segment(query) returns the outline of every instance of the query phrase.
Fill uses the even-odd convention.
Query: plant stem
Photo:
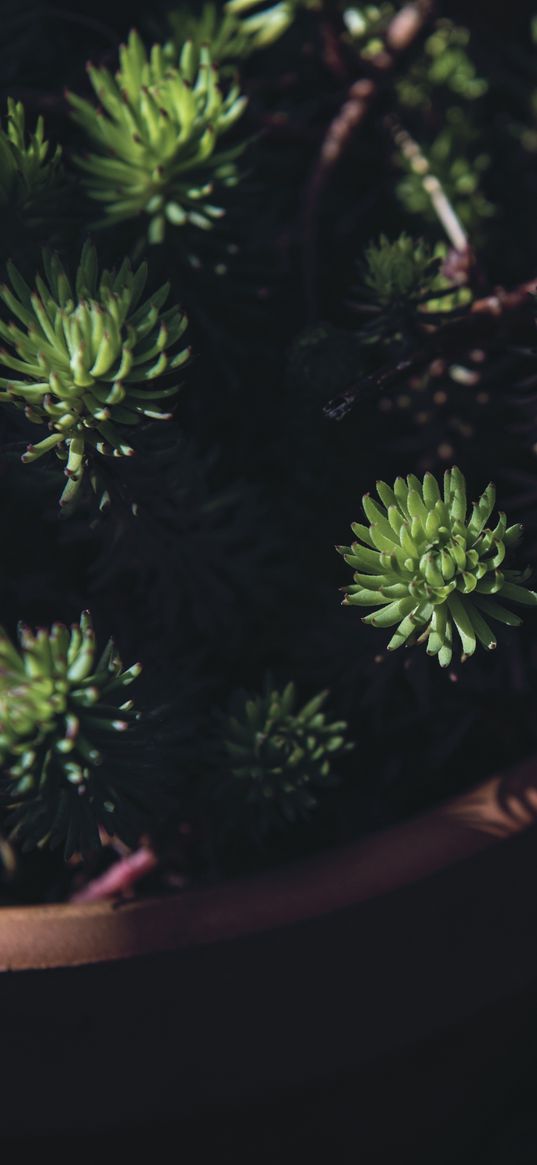
[[[137,882],[155,869],[159,863],[155,854],[147,846],[143,846],[131,854],[122,858],[113,865],[103,874],[91,881],[72,896],[71,901],[75,903],[92,902],[123,895],[133,887]]]
[[[380,391],[391,386],[404,374],[422,367],[438,356],[446,357],[455,355],[477,346],[481,346],[498,333],[498,320],[517,319],[523,312],[532,307],[537,289],[537,277],[510,290],[499,287],[495,289],[494,293],[476,300],[469,307],[467,313],[430,330],[424,337],[423,345],[395,364],[390,364],[349,385],[340,396],[327,402],[323,409],[324,415],[330,420],[342,420],[358,400],[363,401],[369,399]]]
[[[418,144],[410,135],[395,116],[391,115],[385,121],[392,135],[395,144],[414,173],[421,178],[423,188],[430,200],[434,210],[452,246],[460,253],[467,253],[469,249],[469,239],[438,178],[431,171],[430,165]]]

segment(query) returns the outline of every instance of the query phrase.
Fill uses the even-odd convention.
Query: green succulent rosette
[[[294,17],[293,4],[286,0],[279,0],[267,6],[256,0],[230,0],[223,4],[209,0],[201,5],[185,3],[166,14],[172,39],[165,47],[167,53],[177,53],[186,40],[192,40],[198,51],[205,44],[210,46],[211,56],[220,66],[226,62],[233,63],[271,45],[288,29]]]
[[[354,571],[354,583],[346,588],[344,604],[377,608],[362,620],[378,628],[396,628],[388,644],[389,651],[417,641],[426,643],[428,655],[436,656],[442,668],[450,665],[457,639],[460,643],[463,661],[475,653],[478,643],[490,651],[496,647],[496,638],[490,624],[496,622],[514,627],[523,621],[505,603],[537,607],[537,594],[523,585],[531,572],[504,568],[506,553],[518,544],[523,528],[518,524],[508,526],[505,514],[500,513],[495,525],[488,525],[495,503],[495,487],[490,483],[468,514],[465,479],[457,467],[445,472],[443,493],[433,475],[426,473],[422,482],[415,475],[397,479],[392,487],[384,482],[377,482],[378,502],[367,494],[362,501],[368,525],[356,523],[351,526],[357,539],[351,546],[336,547]]]
[[[145,789],[137,759],[140,747],[139,717],[125,691],[142,671],[138,663],[124,670],[112,639],[99,657],[90,614],[84,611],[79,622],[69,629],[60,624],[33,632],[26,626],[19,627],[19,644],[15,646],[4,631],[0,629],[0,802],[7,811],[11,839],[21,842],[24,849],[65,844],[66,858],[77,852],[87,852],[100,845],[100,827],[132,844],[137,840],[148,811],[150,788]]]
[[[95,248],[85,243],[73,286],[58,255],[43,251],[44,278],[37,274],[33,290],[12,263],[8,263],[9,285],[0,286],[0,297],[12,318],[0,320],[0,337],[6,346],[0,351],[0,370],[14,374],[0,376],[0,400],[22,410],[30,422],[49,428],[51,434],[28,448],[22,460],[30,463],[53,449],[64,464],[67,481],[59,503],[65,507],[75,500],[89,461],[99,455],[130,456],[135,452],[126,433],[145,419],[164,420],[171,416],[161,408],[163,400],[177,394],[178,386],[158,383],[164,375],[185,365],[191,350],[179,344],[189,321],[177,308],[162,310],[169,293],[168,283],[142,301],[148,270],[144,263],[135,271],[126,259],[117,271],[99,270]]]
[[[247,834],[255,839],[298,821],[307,820],[317,805],[322,790],[332,788],[338,783],[333,764],[354,746],[345,739],[347,724],[342,721],[331,721],[323,710],[328,693],[322,692],[302,706],[298,706],[295,685],[290,683],[282,690],[272,689],[269,683],[262,694],[250,695],[242,691],[234,693],[228,715],[218,716],[219,765],[223,773],[216,786],[216,803],[223,806],[224,826]]]
[[[403,233],[391,242],[384,234],[369,244],[359,267],[357,284],[353,290],[353,302],[357,311],[364,313],[364,321],[358,334],[365,344],[389,340],[403,346],[408,342],[408,332],[430,322],[430,312],[438,319],[446,318],[452,310],[470,301],[473,295],[467,287],[458,287],[446,274],[443,267],[446,257],[446,247],[439,243],[433,249],[422,239],[415,239]]]
[[[207,44],[198,49],[192,40],[183,44],[176,64],[172,64],[166,47],[155,43],[148,54],[137,32],[131,31],[127,44],[121,47],[119,69],[114,76],[105,68],[88,67],[89,78],[100,103],[99,109],[72,92],[68,94],[74,118],[87,135],[95,151],[76,160],[86,176],[85,183],[89,196],[102,204],[105,212],[98,225],[110,225],[142,215],[148,216],[148,238],[151,243],[162,243],[167,224],[177,227],[187,223],[208,230],[225,211],[210,201],[215,186],[234,186],[239,180],[236,161],[245,150],[244,140],[222,149],[220,141],[241,117],[247,103],[236,82],[221,81]]]
[[[366,249],[362,270],[362,294],[370,304],[384,309],[404,302],[407,306],[409,300],[418,304],[426,301],[430,294],[432,285],[440,264],[430,247],[421,239],[415,240],[403,232],[399,237],[392,241],[382,234],[377,242],[371,242]]]
[[[33,132],[27,132],[25,110],[23,104],[8,97],[5,123],[0,128],[0,208],[3,220],[7,216],[9,222],[13,213],[28,227],[32,227],[46,219],[54,208],[54,203],[64,185],[60,146],[52,149],[46,139],[43,118],[39,117]]]

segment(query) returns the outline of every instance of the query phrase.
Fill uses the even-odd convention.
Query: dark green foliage
[[[318,805],[322,791],[336,788],[338,759],[354,746],[346,740],[347,724],[342,721],[329,721],[323,709],[328,694],[324,691],[298,708],[295,686],[290,682],[282,691],[274,689],[268,680],[262,694],[254,696],[240,690],[232,696],[227,714],[217,715],[216,723],[214,809],[217,819],[217,830],[228,835],[260,840],[265,835],[309,818]]]
[[[32,227],[51,211],[52,200],[57,199],[63,182],[61,163],[61,150],[59,145],[53,150],[45,137],[43,117],[39,118],[34,132],[30,134],[26,132],[26,118],[23,104],[8,98],[7,113],[4,126],[0,131],[0,209],[3,217],[18,214],[27,227]]]
[[[433,279],[439,264],[434,258],[430,249],[420,240],[415,241],[405,234],[403,234],[391,244],[385,236],[381,236],[377,244],[371,243],[366,250],[363,277],[364,290],[373,304],[383,308],[397,304],[425,300],[431,291]]]
[[[92,591],[106,607],[108,595],[116,596],[118,587],[129,589],[128,619],[143,625],[154,643],[147,650],[156,667],[165,655],[175,656],[177,637],[192,636],[215,656],[235,651],[263,618],[269,619],[276,595],[278,574],[283,574],[278,562],[278,543],[256,491],[244,481],[229,479],[224,487],[218,483],[221,476],[218,454],[200,455],[191,441],[176,433],[172,441],[155,428],[143,434],[145,474],[134,460],[124,476],[128,497],[137,503],[135,517],[129,510],[110,516],[98,531],[91,577]],[[123,626],[123,615],[111,606],[107,617]],[[113,500],[115,485],[108,483]]]
[[[472,299],[468,288],[456,286],[446,261],[446,247],[439,243],[433,249],[421,239],[414,239],[404,233],[391,242],[384,236],[369,245],[359,271],[359,279],[353,290],[353,303],[366,319],[359,333],[363,343],[386,343],[404,348],[409,340],[415,342],[417,329],[429,323],[430,313],[443,313],[446,319],[449,312],[468,303]]]
[[[8,97],[4,123],[0,128],[0,257],[5,258],[15,252],[25,252],[35,242],[50,235],[52,230],[57,228],[62,206],[66,199],[66,178],[62,161],[60,146],[52,147],[45,135],[44,117],[39,116],[32,132],[27,129],[27,115],[23,104]]]

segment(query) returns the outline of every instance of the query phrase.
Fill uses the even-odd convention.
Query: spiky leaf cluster
[[[4,126],[0,126],[0,213],[3,219],[15,215],[28,227],[32,227],[48,215],[64,183],[60,145],[53,150],[45,137],[43,117],[38,117],[34,132],[28,132],[26,128],[26,116],[23,104],[8,97]]]
[[[460,640],[463,660],[473,655],[479,642],[490,651],[497,645],[490,621],[518,627],[521,619],[499,600],[536,607],[537,593],[522,585],[530,572],[502,569],[507,550],[515,546],[521,537],[521,525],[507,526],[506,514],[500,513],[495,526],[487,526],[495,504],[495,487],[490,483],[467,517],[466,483],[457,467],[445,472],[443,494],[430,472],[420,481],[417,477],[397,478],[392,488],[384,482],[376,483],[380,504],[368,495],[363,498],[363,509],[369,525],[355,523],[352,527],[357,539],[350,547],[337,547],[347,563],[354,569],[354,584],[346,588],[345,604],[379,608],[366,616],[363,622],[382,628],[397,627],[388,644],[389,651],[417,641],[426,643],[428,654],[437,656],[442,668],[451,664],[456,638]]]
[[[191,40],[183,44],[177,62],[172,64],[163,46],[155,43],[148,54],[137,32],[131,31],[127,44],[120,47],[120,64],[115,76],[106,68],[88,67],[89,77],[100,104],[99,109],[73,93],[68,94],[74,119],[87,135],[95,151],[77,159],[85,174],[88,193],[105,207],[100,225],[110,225],[145,214],[149,220],[148,236],[151,243],[163,241],[167,223],[175,227],[188,223],[208,230],[224,211],[210,201],[215,186],[234,186],[238,180],[237,160],[245,150],[244,140],[222,149],[220,141],[242,116],[246,103],[235,82],[223,83],[206,44],[197,49]]]
[[[224,773],[216,792],[217,801],[223,804],[224,822],[232,831],[237,830],[256,838],[295,822],[306,820],[317,806],[320,791],[336,786],[337,778],[333,770],[334,762],[353,747],[344,737],[348,726],[342,721],[329,721],[323,707],[328,693],[322,692],[301,707],[297,707],[297,696],[294,684],[290,683],[282,690],[272,689],[269,683],[261,695],[249,695],[241,690],[233,695],[228,715],[218,716],[218,732],[221,744],[221,763]]]
[[[420,239],[414,240],[404,232],[392,242],[383,234],[377,242],[371,242],[366,250],[362,273],[363,292],[371,304],[383,308],[409,302],[418,303],[426,300],[431,290],[434,278],[438,271],[439,262],[426,242]]]
[[[162,312],[170,287],[166,284],[142,301],[147,275],[145,263],[134,271],[127,259],[117,271],[99,270],[95,248],[85,243],[73,286],[58,255],[43,251],[44,278],[37,274],[33,291],[12,264],[7,264],[11,286],[0,286],[0,295],[12,318],[0,321],[0,336],[8,347],[0,352],[0,364],[17,375],[0,377],[0,399],[21,409],[32,423],[48,426],[52,433],[28,449],[22,460],[30,462],[54,449],[64,463],[68,480],[61,497],[62,506],[74,501],[90,456],[97,455],[129,456],[134,452],[121,430],[138,425],[143,418],[166,419],[170,415],[162,411],[161,402],[177,392],[177,386],[156,385],[162,375],[185,364],[190,349],[178,346],[188,321],[176,307]]]
[[[353,303],[355,310],[365,316],[365,323],[361,324],[358,337],[362,344],[386,344],[400,346],[408,342],[409,333],[415,334],[416,326],[428,323],[428,313],[449,312],[467,302],[472,296],[467,288],[459,288],[448,275],[445,246],[440,242],[433,249],[422,239],[412,239],[405,232],[392,242],[383,234],[377,242],[370,242],[359,270],[358,282],[353,289]]]
[[[0,801],[10,812],[8,819],[11,837],[20,841],[25,849],[65,842],[66,857],[76,852],[88,852],[100,844],[99,827],[128,841],[135,841],[140,830],[140,808],[145,799],[134,757],[139,744],[138,717],[125,691],[141,672],[140,663],[124,670],[112,639],[100,656],[96,656],[96,642],[90,615],[86,611],[70,630],[60,624],[33,632],[26,626],[19,627],[19,646],[15,646],[2,629],[0,635]]]
[[[286,31],[293,19],[293,7],[287,0],[279,0],[264,7],[258,0],[231,0],[222,6],[209,0],[198,10],[191,4],[184,4],[168,13],[168,22],[171,34],[170,43],[165,46],[168,55],[171,51],[175,63],[178,51],[185,42],[191,40],[199,52],[204,44],[210,45],[211,57],[220,66],[227,62],[232,63],[249,56],[253,52],[268,47]]]
[[[424,240],[411,238],[404,232],[392,242],[384,235],[367,247],[363,261],[359,268],[357,285],[353,289],[353,305],[365,318],[358,335],[363,343],[387,342],[403,347],[411,333],[415,334],[416,326],[428,322],[427,317],[431,313],[446,315],[472,297],[468,289],[454,286],[453,279],[446,277],[442,264],[445,257],[445,248],[439,243],[433,250]]]

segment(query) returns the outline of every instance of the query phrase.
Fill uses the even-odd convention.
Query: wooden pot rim
[[[164,896],[118,904],[111,902],[75,903],[0,908],[0,972],[66,968],[172,951],[201,944],[215,943],[311,919],[379,897],[415,883],[529,827],[537,820],[537,754],[503,775],[492,777],[471,791],[398,825],[308,859],[246,878]]]

